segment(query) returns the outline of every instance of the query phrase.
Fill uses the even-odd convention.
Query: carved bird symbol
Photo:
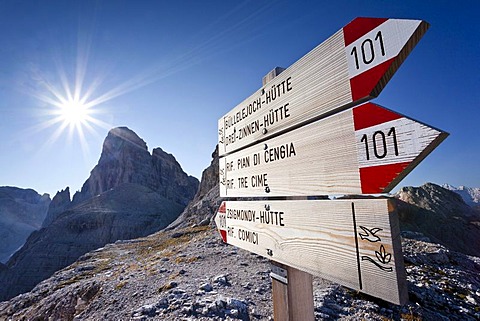
[[[370,242],[376,242],[381,241],[380,237],[376,236],[375,234],[383,229],[379,228],[375,228],[369,229],[363,226],[358,226],[366,233],[359,233],[360,236],[362,240],[367,240]]]

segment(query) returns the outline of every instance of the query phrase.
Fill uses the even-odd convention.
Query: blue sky
[[[427,181],[480,187],[480,134],[477,129],[480,118],[480,28],[480,3],[476,1],[129,1],[0,1],[0,185],[16,186],[53,194],[69,185],[72,192],[79,190],[98,160],[108,129],[117,126],[128,126],[147,142],[149,149],[159,147],[174,155],[186,172],[200,179],[202,170],[209,165],[217,137],[217,120],[260,87],[262,77],[276,66],[288,67],[357,16],[420,19],[428,21],[432,26],[380,95],[374,102],[448,132],[450,136],[410,174],[398,185],[420,185]],[[62,127],[62,121],[52,124],[55,95],[67,97],[65,87],[82,99],[89,92],[87,102],[99,103],[92,107],[97,122],[83,128],[83,134]]]

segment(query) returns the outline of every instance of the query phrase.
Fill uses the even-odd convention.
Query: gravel
[[[108,245],[101,250],[89,253],[80,260],[37,285],[31,292],[18,296],[9,301],[0,303],[0,320],[47,320],[51,318],[58,320],[273,320],[270,272],[270,264],[267,259],[222,243],[217,231],[210,226],[200,226],[173,232],[160,232],[145,238]],[[314,278],[314,312],[317,320],[480,320],[480,259],[451,251],[440,245],[426,242],[411,233],[416,239],[403,238],[403,246],[410,301],[407,305],[397,306],[356,292],[319,278]]]

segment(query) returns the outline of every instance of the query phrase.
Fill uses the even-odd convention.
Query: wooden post
[[[272,277],[272,291],[273,309],[274,321],[289,321],[288,300],[287,284],[284,283]]]
[[[274,314],[274,321],[314,321],[313,281],[312,280],[312,275],[289,266],[286,266],[276,262],[271,263],[287,271],[287,284],[272,277],[272,294]]]
[[[287,284],[272,277],[272,294],[274,317],[274,321],[314,321],[313,281],[312,280],[312,275],[289,266],[284,265],[271,260],[271,264],[285,270],[287,274]],[[279,75],[286,68],[276,67],[262,79],[262,85],[265,86],[267,82]]]
[[[287,287],[288,293],[288,301],[289,321],[314,321],[313,285],[312,275],[289,266],[287,267],[288,275],[288,283]]]

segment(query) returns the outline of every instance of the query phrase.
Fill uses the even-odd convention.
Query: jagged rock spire
[[[192,199],[198,189],[198,180],[186,174],[173,156],[165,152],[160,148],[154,148],[152,155],[148,151],[147,144],[134,132],[126,127],[118,127],[110,130],[104,142],[102,152],[98,163],[91,172],[90,176],[82,187],[81,191],[74,195],[73,202],[76,204],[107,191],[112,188],[128,183],[133,183],[153,189],[163,196],[185,206]]]

